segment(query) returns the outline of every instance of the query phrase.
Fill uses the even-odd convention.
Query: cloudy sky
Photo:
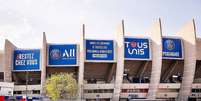
[[[121,19],[125,19],[125,26],[127,35],[131,35],[142,34],[148,29],[157,18],[162,18],[163,35],[171,35],[175,33],[187,22],[188,22],[194,18],[196,22],[197,28],[197,32],[198,36],[201,36],[201,0],[0,0],[0,49],[3,49],[4,43],[4,39],[6,38],[13,42],[17,47],[24,48],[40,48],[42,41],[42,32],[46,32],[48,43],[78,43],[81,33],[81,26],[84,22],[86,25],[86,38],[103,38],[114,39],[115,34],[117,25],[120,23]]]

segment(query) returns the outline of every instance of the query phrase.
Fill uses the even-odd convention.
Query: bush
[[[76,97],[78,87],[77,84],[76,80],[73,78],[73,74],[63,73],[59,73],[57,74],[53,74],[50,78],[49,77],[46,81],[45,87],[46,93],[51,100],[56,101],[59,99],[71,99],[75,97]]]

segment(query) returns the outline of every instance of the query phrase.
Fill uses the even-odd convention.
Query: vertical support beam
[[[6,38],[5,42],[4,55],[4,81],[7,82],[12,82],[12,73],[13,59],[13,52],[16,47],[8,40]]]
[[[117,57],[117,66],[116,71],[116,75],[115,79],[116,77],[115,84],[114,93],[112,101],[119,101],[121,91],[121,87],[123,80],[124,63],[124,22],[123,20],[120,26],[119,25],[118,31],[116,36],[117,48],[117,54],[118,52]]]
[[[201,60],[201,56],[200,51],[201,53],[201,38],[196,38],[196,58],[197,60]]]
[[[199,78],[201,75],[200,73],[201,69],[201,65],[200,61],[196,61],[196,69],[194,77],[194,79]],[[198,54],[197,52],[196,54]],[[194,80],[193,82],[195,82]],[[197,47],[196,46],[196,48],[197,48]],[[196,81],[197,81],[197,80],[196,79]]]
[[[106,78],[106,82],[109,83],[111,81],[116,68],[115,69],[116,65],[117,64],[112,63],[114,64],[109,65],[108,68],[109,66]]]
[[[188,99],[188,97],[191,93],[192,85],[194,77],[195,70],[196,66],[196,36],[195,23],[193,19],[192,21],[186,24],[177,34],[178,35],[183,39],[184,49],[184,68],[182,82],[179,94],[179,99],[177,100],[182,101],[187,101]]]
[[[78,64],[79,62],[79,66],[78,81],[78,100],[82,99],[83,97],[83,88],[84,74],[84,67],[85,53],[84,41],[85,33],[85,26],[83,23],[82,28],[82,34],[80,39],[80,43],[79,54],[80,52],[79,56],[79,60]]]
[[[45,32],[43,32],[43,38],[42,49],[41,53],[42,57],[41,72],[41,85],[42,89],[41,94],[44,95],[45,95],[45,89],[43,88],[45,88],[46,74],[46,68],[47,64],[46,66],[47,62],[47,42]]]
[[[147,98],[150,99],[154,99],[156,98],[156,94],[158,89],[158,86],[160,82],[161,69],[162,65],[162,34],[161,23],[160,19],[158,19],[151,28],[149,32],[146,34],[149,34],[152,41],[151,45],[152,47],[152,67],[151,76],[149,88],[148,94]]]
[[[141,75],[140,76],[141,79],[144,75],[144,71],[145,72],[148,66],[149,62],[150,61],[146,61],[144,62],[143,62],[139,68],[137,75]]]
[[[4,65],[4,51],[1,51],[0,49],[0,72],[3,72],[4,74],[4,67],[3,69]]]
[[[161,75],[161,79],[166,82],[167,82],[167,81],[170,77],[171,76],[173,71],[175,70],[176,66],[178,63],[178,61],[173,61],[173,62],[165,71],[163,75]]]

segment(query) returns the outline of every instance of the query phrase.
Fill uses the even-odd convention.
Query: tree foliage
[[[56,73],[58,74],[53,74],[51,77],[46,80],[46,81],[45,87],[46,93],[51,100],[55,101],[59,99],[67,99],[71,98],[70,99],[76,96],[78,87],[77,84],[76,80],[73,78],[73,74],[63,73]]]

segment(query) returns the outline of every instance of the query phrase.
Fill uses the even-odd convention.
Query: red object
[[[5,101],[4,98],[4,96],[0,96],[0,101]]]
[[[131,47],[133,48],[137,47],[137,43],[133,41],[131,43]]]
[[[24,98],[22,99],[19,100],[21,101],[26,101],[26,99]]]

